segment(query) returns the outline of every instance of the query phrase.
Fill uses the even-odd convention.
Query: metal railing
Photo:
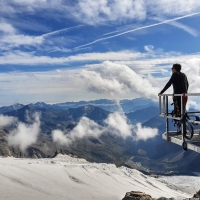
[[[182,96],[200,96],[200,93],[190,93],[186,94],[163,94],[159,95],[159,115],[162,117],[166,118],[166,131],[167,141],[169,141],[169,119],[172,119],[177,120],[181,122],[181,131],[182,139],[183,143],[185,141],[184,136],[184,130],[183,123],[181,121],[185,113],[190,114],[196,114],[200,113],[200,111],[188,112],[184,109],[183,100]],[[181,97],[181,113],[180,117],[175,117],[170,114],[172,113],[169,113],[169,106],[168,108],[169,101],[169,97]],[[200,121],[190,120],[187,121],[198,124],[200,124]]]

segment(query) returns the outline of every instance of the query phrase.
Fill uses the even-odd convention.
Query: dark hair
[[[178,72],[182,71],[181,70],[181,67],[183,67],[179,64],[173,64],[173,68]]]

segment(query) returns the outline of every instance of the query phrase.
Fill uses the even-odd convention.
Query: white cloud
[[[82,117],[79,122],[77,126],[71,131],[69,137],[73,140],[77,138],[82,138],[86,136],[88,137],[89,136],[99,137],[102,133],[102,127],[92,120],[89,119],[85,117]]]
[[[61,145],[70,145],[71,144],[71,140],[67,138],[67,136],[60,130],[53,130],[52,132],[52,136],[53,142],[59,143]]]
[[[8,126],[13,124],[16,123],[17,119],[17,118],[9,116],[0,115],[0,127]]]
[[[164,16],[162,15],[172,16],[186,14],[198,11],[199,9],[200,4],[199,1],[191,0],[192,1],[182,0],[164,0],[156,1],[158,0],[153,0],[149,1],[147,0],[145,2],[151,13],[158,16]]]
[[[18,47],[22,45],[28,45],[32,46],[39,45],[43,43],[43,37],[37,36],[32,36],[20,34],[10,34],[8,35],[3,35],[0,39],[0,44],[4,46],[6,46],[8,45],[9,49],[10,48]]]
[[[171,21],[173,22],[167,23],[169,24],[176,27],[181,29],[196,37],[198,34],[198,33],[195,29],[181,23],[176,21]],[[158,21],[162,22],[162,21],[166,20],[166,19],[158,17],[154,17],[151,19]]]
[[[199,111],[200,109],[200,102],[198,98],[194,97],[189,97],[188,102],[187,100],[186,108],[187,110],[191,109],[191,108]]]
[[[188,1],[184,0],[160,0],[159,2],[155,0],[142,0],[138,1],[128,0],[101,0],[97,1],[89,0],[68,1],[56,0],[58,1],[50,0],[28,0],[30,1],[22,0],[12,0],[8,1],[1,1],[1,7],[4,7],[1,12],[5,15],[8,15],[22,13],[28,12],[35,13],[45,10],[45,14],[54,18],[70,18],[68,17],[74,18],[81,22],[94,25],[103,23],[108,22],[116,22],[120,23],[132,20],[133,21],[141,21],[146,19],[150,16],[178,16],[187,14],[199,11],[200,4],[198,1],[192,0]],[[56,15],[50,15],[53,11]]]
[[[146,0],[137,1],[127,0],[122,1],[118,0],[100,0],[97,2],[90,0],[79,0],[77,4],[73,5],[71,15],[78,20],[87,24],[98,24],[103,23],[108,21],[113,22],[120,22],[120,23],[132,20],[132,21],[136,20],[137,21],[142,21],[146,19],[150,16],[165,16],[165,17],[186,15],[190,13],[199,11],[200,3],[194,0],[190,1],[182,0],[160,0],[159,2],[155,0],[150,1]]]
[[[184,1],[177,1],[171,0],[168,2],[161,0],[158,4],[154,0],[150,2],[146,0],[137,1],[129,0],[101,0],[97,1],[89,0],[81,0],[74,2],[68,2],[60,0],[55,1],[51,0],[34,0],[26,1],[10,0],[10,1],[1,1],[2,15],[6,20],[12,16],[17,20],[14,20],[19,22],[20,14],[28,12],[34,15],[45,11],[44,17],[55,18],[56,20],[63,19],[74,18],[83,23],[97,25],[104,23],[110,23],[112,22],[122,24],[128,21],[130,22],[143,21],[154,16],[158,18],[168,18],[172,16],[176,18],[173,19],[160,22],[160,23],[144,26],[123,32],[103,38],[98,39],[74,49],[75,51],[81,47],[87,46],[94,43],[112,38],[125,34],[170,22],[175,26],[180,28],[195,36],[197,35],[197,32],[193,29],[187,26],[173,21],[194,15],[190,13],[199,11],[199,3],[193,1],[189,3]],[[43,50],[53,46],[58,45],[57,42],[49,41],[47,37],[67,31],[81,26],[70,27],[50,32],[40,36],[28,35],[21,32],[14,28],[15,23],[10,20],[9,22],[14,24],[10,24],[5,21],[0,22],[0,30],[7,34],[2,34],[0,41],[1,48],[4,50],[9,50],[13,48],[24,46],[26,48],[32,48],[39,47]],[[54,48],[58,50],[64,50],[63,40],[60,44],[60,48]],[[38,23],[38,27],[43,25]],[[42,60],[47,58],[45,55]],[[19,27],[23,27],[18,23]],[[185,7],[186,5],[186,9],[181,9]],[[29,23],[23,22],[27,24]]]
[[[144,48],[147,52],[152,52],[154,48],[154,46],[152,45],[145,45]]]
[[[99,64],[93,64],[85,66],[81,63],[80,66],[85,70],[62,68],[61,72],[55,70],[43,72],[25,73],[17,71],[12,73],[0,73],[0,81],[1,85],[0,92],[1,96],[0,101],[0,105],[9,105],[17,102],[22,103],[27,103],[40,101],[63,102],[63,98],[67,101],[80,100],[86,99],[85,100],[101,98],[133,98],[143,96],[143,91],[137,91],[130,84],[135,81],[133,77],[141,77],[138,79],[142,81],[147,80],[150,84],[150,92],[153,87],[157,87],[160,91],[171,76],[171,66],[175,63],[180,63],[188,76],[190,87],[189,91],[193,88],[193,92],[198,91],[199,69],[199,53],[183,55],[177,52],[165,52],[154,48],[154,51],[150,53],[144,53],[132,51],[125,51],[113,52],[80,54],[63,58],[53,58],[42,56],[35,56],[33,54],[16,51],[11,54],[6,54],[0,58],[0,63],[4,64],[15,63],[21,64],[26,63],[38,65],[44,63],[61,65],[68,63],[73,63],[82,61],[86,62],[91,61],[95,63],[98,63],[105,60],[112,60],[113,62],[107,62]],[[138,83],[135,78],[136,86],[139,90]],[[90,89],[91,92],[86,92],[86,88]],[[56,69],[61,69],[58,65]],[[151,76],[157,72],[156,76]],[[155,91],[155,98],[157,98]],[[133,91],[137,92],[137,95]]]
[[[87,137],[92,137],[99,138],[102,134],[106,134],[109,133],[125,139],[128,137],[132,138],[134,141],[143,140],[145,141],[151,138],[153,138],[158,134],[158,130],[145,127],[142,127],[141,124],[134,125],[129,123],[127,117],[122,113],[120,113],[116,112],[109,115],[107,119],[104,120],[105,125],[101,126],[92,120],[89,119],[85,117],[82,117],[77,125],[74,129],[67,133],[65,133],[60,130],[56,130],[52,131],[52,136],[53,142],[59,143],[61,145],[66,145],[68,146],[78,139],[81,139]]]
[[[12,34],[16,32],[15,28],[10,24],[3,21],[0,21],[0,31],[5,33],[8,34]]]
[[[142,126],[140,123],[135,126],[136,140],[141,140],[145,141],[151,138],[153,138],[158,135],[158,129],[156,128],[142,127]]]
[[[187,61],[182,64],[182,71],[186,73],[185,74],[188,76],[189,84],[190,84],[189,88],[189,92],[192,93],[200,93],[200,87],[199,89],[200,81],[200,59],[198,58],[194,58],[192,59],[191,59]]]
[[[170,24],[183,30],[187,32],[193,36],[197,37],[198,33],[196,30],[190,27],[185,25],[178,22],[174,22],[176,21],[170,23]]]
[[[185,62],[196,57],[199,57],[200,53],[193,54],[183,55],[177,52],[167,52],[161,51],[154,49],[154,51],[144,53],[135,51],[126,50],[114,52],[113,51],[100,53],[102,52],[78,54],[72,56],[64,57],[59,57],[41,56],[35,55],[33,51],[31,53],[19,51],[5,52],[0,56],[0,64],[30,65],[51,64],[55,64],[57,65],[62,64],[62,65],[71,63],[76,62],[85,62],[87,63],[91,61],[94,63],[98,63],[106,60],[128,65],[130,67],[134,66],[134,69],[140,68],[144,68],[146,70],[150,68],[155,69],[155,65],[166,64],[171,64],[175,62]],[[149,51],[152,47],[146,44],[145,48],[150,48]]]
[[[70,30],[78,28],[83,26],[84,25],[80,25],[57,30],[53,31],[40,35],[30,35],[23,33],[19,30],[13,27],[12,23],[17,25],[20,27],[25,27],[25,29],[27,25],[23,25],[23,26],[19,23],[14,22],[10,20],[10,22],[9,23],[4,20],[0,20],[0,32],[2,32],[0,39],[0,44],[3,49],[8,51],[9,50],[13,48],[24,46],[27,48],[45,45],[45,49],[52,48],[54,41],[53,40],[49,41],[49,37],[55,36],[56,35],[65,33]],[[65,51],[67,50],[61,46],[59,48],[54,47],[54,49]],[[38,27],[42,26],[39,24],[34,24],[34,26]],[[65,39],[69,44],[69,39]],[[57,41],[55,45],[59,45]],[[39,28],[41,29],[39,30],[43,29],[45,28]],[[22,23],[26,23],[25,21]],[[69,53],[69,48],[68,51]]]
[[[133,132],[132,130],[134,126],[132,124],[128,123],[127,117],[124,114],[120,113],[122,114],[115,112],[117,113],[110,114],[106,120],[105,119],[105,124],[106,124],[109,131],[111,133],[115,135],[117,135],[125,139],[128,137],[133,137]]]
[[[7,53],[5,53],[1,56],[0,57],[0,64],[15,64],[20,65],[24,64],[25,65],[30,65],[51,64],[63,64],[75,62],[80,62],[84,61],[87,62],[92,61],[96,62],[108,60],[113,61],[131,60],[139,58],[145,57],[145,55],[139,52],[129,51],[124,50],[126,51],[111,52],[107,52],[101,53],[99,52],[93,53],[77,54],[73,56],[63,57],[52,57],[54,58],[47,56],[37,56],[33,53],[22,52],[20,51],[15,51]],[[40,40],[37,41],[39,42],[35,41],[35,44],[39,44]],[[25,43],[25,41],[22,42]]]
[[[114,21],[112,22],[119,21],[121,22],[126,21],[132,19],[137,20],[141,20],[145,19],[146,15],[146,11],[144,1],[142,0],[141,1],[123,0],[124,1],[117,0],[111,1],[113,0],[103,0],[95,1],[95,2],[91,0],[79,0],[77,5],[76,6],[72,8],[72,15],[74,15],[77,19],[78,20],[88,24],[92,24],[103,23],[109,21]]]
[[[11,131],[7,138],[8,144],[8,145],[13,146],[19,146],[19,147],[21,151],[25,151],[26,148],[31,145],[37,142],[38,135],[40,132],[40,115],[37,113],[36,113],[32,116],[34,119],[34,120],[32,124],[27,124],[20,122],[18,122],[17,128]]]
[[[149,79],[142,78],[142,76],[137,74],[131,69],[127,66],[126,65],[118,64],[107,61],[106,61],[99,65],[98,66],[98,67],[85,70],[82,70],[80,77],[85,83],[87,87],[88,90],[93,92],[100,93],[109,93],[113,95],[118,94],[124,94],[125,92],[132,91],[145,97],[154,99],[156,100],[159,89],[152,86],[148,80]]]
[[[69,145],[74,141],[77,139],[80,139],[84,137],[88,137],[90,136],[98,138],[104,131],[104,128],[102,127],[92,120],[89,119],[85,117],[82,117],[77,125],[73,130],[66,134],[59,130],[56,130],[52,131],[52,137],[53,141],[58,143],[62,145]]]

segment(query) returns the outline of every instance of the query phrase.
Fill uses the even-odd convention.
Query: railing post
[[[183,143],[184,141],[184,124],[183,126],[184,121],[183,123],[184,120],[182,120],[181,127],[182,141]],[[184,112],[183,107],[183,98],[181,95],[181,119],[183,119],[183,110]]]
[[[166,131],[167,141],[169,141],[169,120],[170,119],[166,118]],[[166,116],[168,116],[168,96],[166,96],[166,105],[165,109],[166,113]]]
[[[159,96],[159,115],[163,114],[162,113],[161,98],[161,96]]]
[[[166,109],[165,104],[165,95],[163,95],[163,109],[163,113],[167,113],[166,112],[164,109]]]

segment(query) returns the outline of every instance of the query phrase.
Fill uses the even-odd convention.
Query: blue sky
[[[171,74],[171,65],[177,62],[182,64],[184,72],[188,74],[191,87],[190,92],[198,92],[200,57],[200,2],[196,1],[176,0],[162,0],[158,1],[139,0],[121,0],[79,0],[73,1],[55,0],[0,0],[0,75],[0,105],[8,105],[16,103],[31,103],[42,101],[49,103],[107,98],[115,98],[119,99],[145,96],[149,98],[155,98],[156,93],[160,91]],[[142,91],[144,87],[148,90]]]

